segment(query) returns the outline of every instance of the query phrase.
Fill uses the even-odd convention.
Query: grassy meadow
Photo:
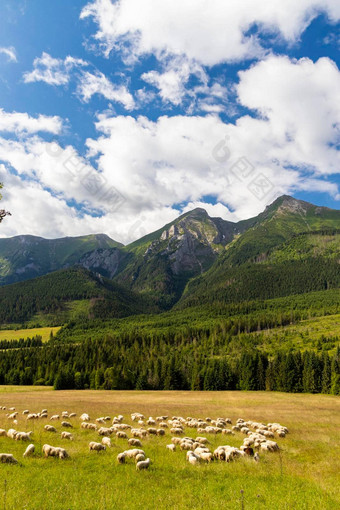
[[[54,336],[61,327],[44,327],[42,328],[23,329],[13,330],[0,330],[0,341],[5,340],[9,341],[12,340],[16,340],[23,339],[32,338],[38,335],[42,337],[42,341],[45,342],[49,340],[51,331],[53,331]]]
[[[6,418],[6,411],[0,409],[0,428],[32,431],[37,454],[32,458],[21,457],[28,444],[0,436],[0,453],[13,453],[20,465],[1,464],[0,507],[5,509],[20,508],[29,510],[80,509],[84,510],[115,509],[207,509],[223,508],[238,509],[334,509],[340,507],[340,486],[339,482],[340,462],[340,399],[334,396],[256,392],[226,392],[66,391],[52,391],[47,388],[2,386],[0,390],[0,406],[14,406],[19,413],[17,426]],[[260,462],[256,463],[250,458],[237,460],[231,463],[217,462],[192,466],[185,459],[186,453],[178,449],[174,454],[165,448],[172,436],[168,429],[164,437],[151,436],[142,441],[142,447],[152,463],[148,471],[136,472],[132,459],[125,465],[118,465],[116,455],[128,448],[126,440],[111,436],[113,447],[105,452],[88,452],[88,442],[101,440],[97,432],[81,429],[79,415],[88,411],[92,423],[98,416],[124,414],[124,423],[132,424],[130,412],[142,412],[145,416],[176,415],[198,417],[230,417],[234,423],[239,418],[268,422],[278,422],[288,427],[290,433],[284,438],[276,438],[282,453],[260,453]],[[78,416],[69,420],[73,423],[74,442],[60,439],[61,424],[47,419],[27,421],[22,414],[24,408],[36,413],[46,407],[50,415],[64,411],[76,412]],[[222,444],[240,446],[245,436],[237,431],[234,436],[208,435],[211,450]],[[68,460],[41,457],[41,448],[44,443],[65,447],[70,455]],[[43,430],[45,423],[52,423],[59,431],[55,434]],[[184,435],[197,437],[196,430],[187,428]]]

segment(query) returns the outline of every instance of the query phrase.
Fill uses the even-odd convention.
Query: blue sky
[[[209,214],[236,221],[257,214],[283,192],[322,205],[339,208],[339,135],[340,117],[339,28],[340,6],[333,0],[302,0],[298,5],[292,1],[245,0],[238,2],[191,0],[106,0],[84,1],[2,0],[0,23],[0,180],[5,183],[3,205],[13,213],[1,226],[1,236],[27,233],[49,237],[104,232],[121,242],[128,242],[169,222],[181,213],[198,206],[206,208]]]

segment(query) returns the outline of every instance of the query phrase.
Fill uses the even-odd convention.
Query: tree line
[[[278,352],[273,358],[255,349],[248,349],[235,356],[228,356],[208,338],[184,340],[178,337],[168,341],[165,337],[137,336],[128,343],[122,338],[107,335],[104,339],[88,339],[78,344],[68,344],[60,343],[53,338],[41,347],[25,347],[20,349],[4,350],[0,352],[0,384],[39,385],[53,385],[56,390],[67,389],[88,389],[127,390],[140,389],[163,390],[258,390],[340,394],[340,348],[331,356],[326,352],[319,354],[312,351],[300,351]]]

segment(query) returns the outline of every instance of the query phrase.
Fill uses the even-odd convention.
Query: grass
[[[253,392],[164,392],[50,391],[46,388],[0,387],[0,405],[15,406],[19,413],[17,430],[33,430],[37,454],[34,458],[23,459],[22,454],[27,445],[0,436],[0,452],[12,453],[21,463],[16,466],[1,464],[0,505],[8,509],[20,507],[28,510],[85,509],[205,509],[304,509],[333,510],[340,507],[339,456],[340,398],[330,396]],[[98,416],[123,414],[125,422],[132,423],[129,414],[134,411],[142,412],[146,417],[164,414],[201,417],[229,416],[234,422],[239,417],[267,422],[277,421],[289,427],[290,435],[276,439],[282,450],[281,455],[273,453],[261,454],[260,464],[256,464],[250,459],[243,459],[229,464],[216,462],[210,465],[190,466],[185,459],[185,452],[170,453],[165,448],[171,437],[170,431],[162,438],[152,436],[143,441],[143,448],[152,461],[150,470],[137,473],[133,464],[117,465],[116,455],[127,448],[127,441],[112,437],[113,449],[99,453],[88,452],[88,442],[100,438],[96,432],[80,429],[79,417],[72,419],[75,441],[69,442],[60,440],[61,425],[57,422],[58,434],[47,433],[42,429],[48,420],[26,421],[21,413],[26,407],[34,412],[45,408],[52,414],[64,410],[90,413],[92,421]],[[71,456],[69,460],[45,459],[40,456],[41,446],[45,443],[66,447]],[[240,446],[244,437],[240,432],[232,436],[209,437],[212,449],[221,444]],[[14,425],[5,417],[6,411],[0,411],[0,427],[7,429]],[[186,435],[195,436],[195,429],[186,429]]]
[[[254,339],[255,343],[260,346],[266,352],[273,354],[280,348],[286,350],[292,349],[303,351],[307,349],[315,349],[319,350],[324,349],[330,352],[330,354],[334,353],[339,342],[340,320],[340,314],[336,314],[326,316],[313,318],[301,321],[295,324],[285,326],[261,331],[261,333],[254,332],[247,336]]]
[[[44,342],[49,340],[51,331],[53,331],[54,336],[61,327],[45,327],[43,328],[24,329],[14,330],[0,330],[0,341],[5,340],[15,340],[31,338],[39,335],[42,337],[42,341]]]

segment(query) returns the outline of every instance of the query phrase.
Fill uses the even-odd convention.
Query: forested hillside
[[[120,317],[152,310],[146,301],[126,289],[111,281],[98,277],[81,267],[75,267],[68,269],[62,270],[28,281],[10,285],[0,288],[0,323],[22,323],[31,319],[39,312],[52,316],[64,309],[67,303],[82,300],[88,300],[88,317]]]

